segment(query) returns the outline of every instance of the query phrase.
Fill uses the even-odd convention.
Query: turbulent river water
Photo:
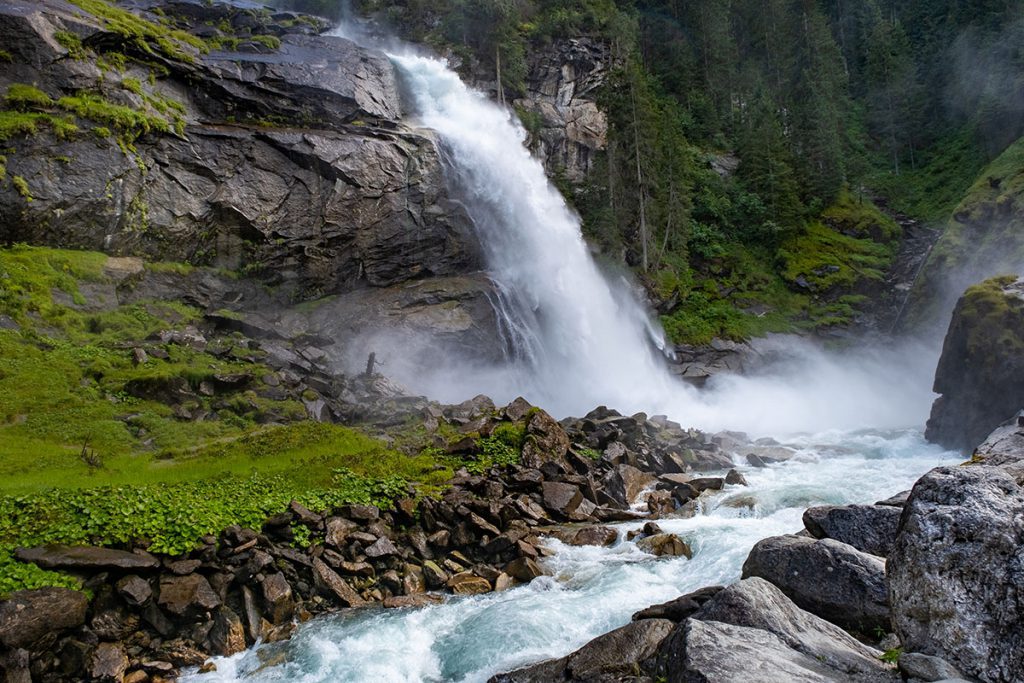
[[[922,473],[957,457],[925,443],[919,431],[932,397],[929,388],[935,352],[910,346],[833,356],[803,342],[785,341],[788,362],[761,376],[722,378],[701,394],[672,379],[661,361],[662,337],[624,279],[600,272],[581,237],[579,222],[522,144],[523,131],[510,115],[464,85],[441,60],[404,53],[392,55],[416,114],[413,122],[438,132],[452,183],[473,219],[498,293],[496,302],[510,352],[506,368],[439,373],[449,384],[430,383],[430,373],[417,368],[409,384],[438,399],[461,400],[481,390],[502,401],[520,393],[557,415],[581,414],[601,403],[629,412],[664,413],[685,425],[706,429],[739,428],[758,436],[772,435],[798,451],[792,460],[756,470],[737,463],[750,485],[727,487],[692,518],[658,520],[663,529],[683,536],[695,551],[692,559],[657,559],[638,550],[624,535],[639,523],[619,524],[619,540],[613,547],[570,547],[551,540],[552,555],[543,562],[551,574],[506,592],[446,600],[443,604],[417,609],[389,610],[371,608],[320,618],[301,626],[290,642],[262,645],[217,663],[217,672],[191,678],[197,682],[266,681],[382,683],[485,680],[495,673],[570,652],[594,637],[627,622],[634,611],[703,586],[736,581],[749,549],[761,538],[800,530],[802,510],[814,504],[870,503],[909,488]],[[456,385],[452,377],[470,378]]]
[[[550,541],[555,554],[543,563],[553,574],[507,592],[448,600],[444,604],[413,610],[370,609],[315,620],[301,627],[289,642],[260,647],[217,662],[218,672],[195,678],[195,683],[219,681],[357,683],[478,682],[521,665],[569,653],[596,636],[628,622],[632,612],[707,585],[727,583],[738,579],[745,557],[757,539],[800,530],[802,510],[811,505],[878,501],[909,487],[924,471],[957,457],[923,442],[918,431],[833,433],[788,440],[799,452],[791,461],[761,469],[742,469],[750,486],[734,486],[707,502],[707,509],[693,518],[659,520],[659,526],[688,540],[694,551],[693,559],[658,559],[642,552],[623,537],[639,523],[619,524],[620,538],[613,548],[573,547]]]

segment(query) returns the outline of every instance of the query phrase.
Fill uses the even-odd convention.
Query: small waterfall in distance
[[[495,306],[507,344],[513,347],[511,380],[519,385],[516,390],[556,414],[581,414],[602,403],[624,411],[655,410],[665,406],[667,397],[689,392],[670,376],[658,351],[665,348],[662,330],[653,323],[626,283],[612,282],[599,271],[582,237],[579,220],[523,144],[524,132],[507,112],[468,87],[442,61],[428,57],[391,54],[415,107],[417,122],[441,135],[450,176],[474,223],[490,275],[498,290]]]

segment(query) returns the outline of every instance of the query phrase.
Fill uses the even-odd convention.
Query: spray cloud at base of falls
[[[501,403],[520,395],[558,416],[581,415],[601,404],[629,413],[665,414],[678,422],[707,429],[743,429],[760,435],[870,427],[890,428],[922,425],[934,395],[928,390],[938,350],[908,343],[885,349],[865,349],[834,356],[810,342],[785,337],[783,353],[792,360],[774,366],[774,372],[745,377],[720,377],[700,392],[671,375],[665,362],[666,346],[661,329],[649,315],[626,276],[602,272],[582,238],[580,221],[524,145],[525,132],[514,115],[469,87],[441,60],[393,40],[374,38],[363,28],[342,27],[335,34],[386,49],[399,74],[413,124],[434,131],[446,163],[446,179],[472,220],[494,290],[491,299],[506,354],[501,364],[453,356],[425,367],[413,349],[431,344],[413,335],[385,332],[354,346],[375,348],[385,360],[386,372],[415,391],[445,402],[458,402],[481,392]],[[767,342],[761,349],[778,356],[778,342]]]

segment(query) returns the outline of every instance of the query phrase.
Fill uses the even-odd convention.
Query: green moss
[[[146,270],[159,273],[172,273],[183,276],[186,276],[195,271],[195,267],[187,263],[177,262],[147,262],[145,265]]]
[[[216,36],[206,40],[208,45],[212,50],[231,51],[237,51],[242,39],[232,36]]]
[[[254,35],[249,38],[250,41],[261,45],[269,49],[274,50],[280,49],[281,43],[280,39],[278,37],[270,35]]]
[[[14,83],[8,86],[7,92],[5,96],[5,101],[7,105],[15,109],[23,110],[30,109],[45,108],[52,105],[53,101],[46,93],[35,87],[27,84]]]
[[[866,239],[857,238],[842,234],[818,221],[809,224],[805,233],[786,241],[778,252],[782,277],[794,286],[806,288],[815,293],[824,293],[838,288],[850,290],[861,280],[881,281],[893,255],[891,247]]]
[[[32,202],[33,198],[27,181],[21,175],[14,175],[11,179],[13,185],[20,196],[27,202]]]
[[[6,50],[0,49],[0,62],[9,62],[7,63],[13,62],[13,57],[10,52]]]
[[[65,31],[55,31],[54,38],[60,45],[66,49],[71,57],[78,60],[84,59],[86,55],[86,51],[80,38],[76,34]]]
[[[191,63],[194,59],[188,48],[205,51],[206,47],[201,40],[183,31],[173,30],[145,19],[115,6],[104,0],[69,0],[75,5],[103,22],[105,29],[119,35],[140,51],[155,55],[159,54],[174,60]]]
[[[10,111],[0,111],[0,140],[5,141],[13,137],[21,135],[33,135],[37,133],[39,124],[48,122],[48,117],[41,114]]]
[[[121,87],[142,97],[143,93],[141,82],[138,79],[131,77],[124,77],[121,82]]]
[[[114,104],[99,96],[87,93],[80,93],[75,96],[62,97],[57,103],[58,106],[81,117],[136,136],[153,131],[168,132],[170,127],[166,119],[135,110],[130,107]]]
[[[864,197],[856,197],[845,187],[840,193],[835,202],[821,214],[822,221],[834,229],[846,235],[861,238],[867,238],[876,242],[889,243],[899,239],[901,235],[901,229],[893,219],[886,215],[871,201]]]

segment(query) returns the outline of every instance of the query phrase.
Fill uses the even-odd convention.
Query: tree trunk
[[[631,95],[633,115],[634,138],[636,161],[636,172],[638,189],[639,207],[640,232],[642,251],[642,268],[645,272],[649,269],[648,256],[648,232],[646,218],[645,195],[641,163],[641,156],[636,105],[635,85],[631,85]]]

